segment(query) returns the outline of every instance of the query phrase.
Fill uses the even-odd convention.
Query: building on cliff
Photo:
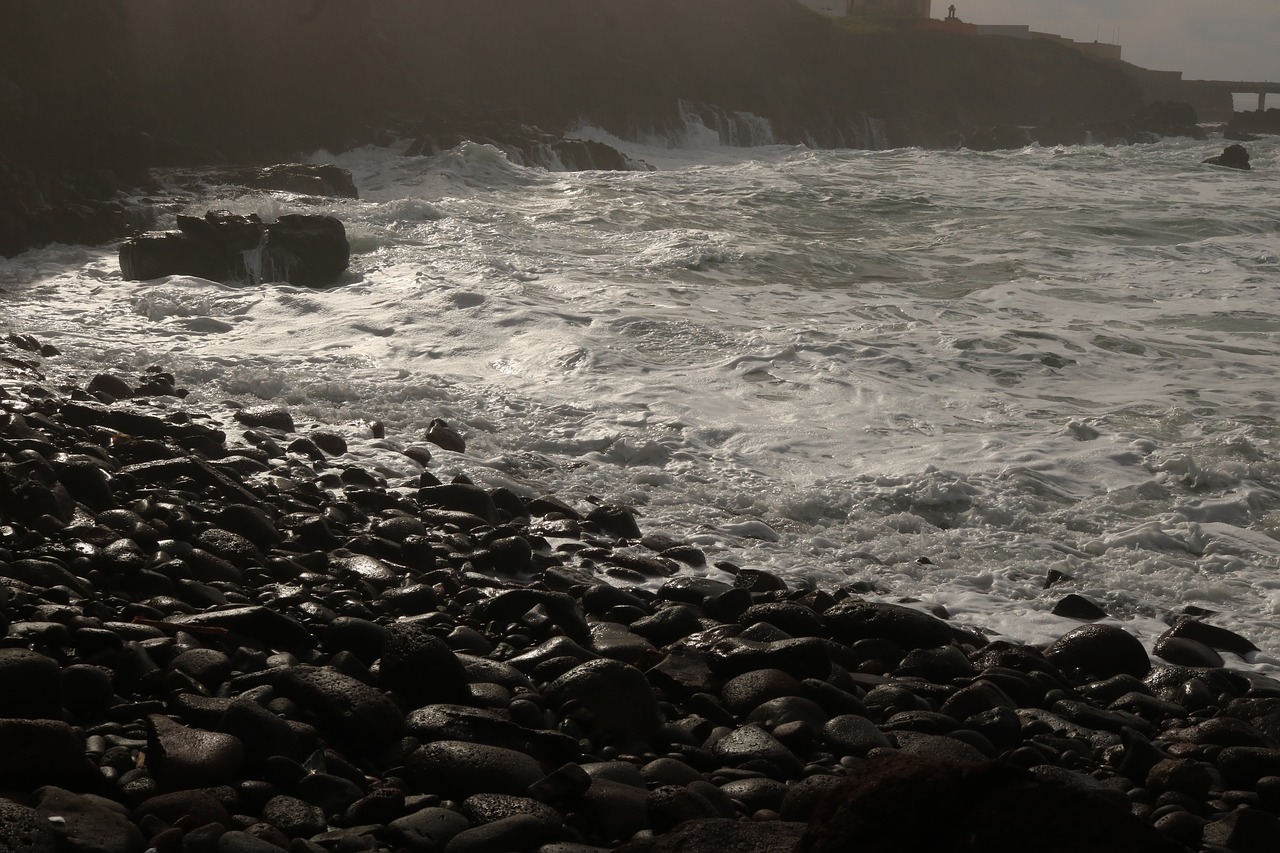
[[[850,0],[799,0],[800,3],[811,10],[832,18],[846,17],[849,11]]]
[[[928,19],[931,14],[931,0],[798,0],[801,4],[810,9],[826,16],[836,18],[863,13],[876,13],[903,17]]]
[[[1030,34],[1033,39],[1051,41],[1098,59],[1120,62],[1122,51],[1121,45],[1117,44],[1102,43],[1097,41],[1089,42],[1080,42],[1058,35],[1032,31]]]
[[[926,18],[931,18],[931,0],[847,0],[847,13],[870,12],[897,15],[905,17]]]

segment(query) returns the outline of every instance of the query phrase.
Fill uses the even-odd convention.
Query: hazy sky
[[[1184,71],[1184,79],[1212,79],[1280,82],[1280,0],[932,0],[933,17],[944,18],[948,6],[954,2],[960,19],[979,24],[1029,24],[1033,30],[1055,33],[1080,41],[1120,42],[1125,60],[1150,69]]]

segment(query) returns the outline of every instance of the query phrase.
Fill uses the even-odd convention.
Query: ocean
[[[1200,165],[1227,143],[1179,140],[1129,147],[1030,148],[1005,152],[720,147],[707,133],[672,142],[626,143],[584,128],[654,167],[648,172],[560,172],[520,166],[493,147],[469,144],[433,157],[401,157],[404,145],[313,156],[352,171],[361,200],[230,194],[185,171],[158,174],[167,190],[150,196],[166,226],[178,212],[332,213],[345,223],[354,254],[346,282],[330,290],[228,285],[179,276],[143,283],[121,281],[115,247],[48,246],[0,263],[0,333],[29,333],[64,353],[46,362],[50,381],[164,366],[192,393],[158,405],[224,413],[223,402],[287,404],[302,429],[318,423],[349,438],[347,462],[410,478],[421,469],[399,450],[420,441],[429,421],[442,417],[467,436],[466,453],[437,450],[430,470],[529,495],[552,493],[578,506],[611,502],[635,507],[643,531],[666,531],[707,551],[706,576],[731,579],[715,562],[773,570],[799,585],[858,584],[872,598],[943,606],[954,622],[1014,640],[1043,644],[1081,623],[1049,612],[1070,591],[1091,598],[1150,647],[1170,617],[1189,609],[1254,641],[1262,651],[1228,665],[1280,675],[1280,138],[1251,143],[1252,173]],[[1051,571],[1070,579],[1046,589]]]

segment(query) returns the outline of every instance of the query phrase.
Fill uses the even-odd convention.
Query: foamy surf
[[[0,265],[8,328],[51,340],[67,353],[59,369],[82,378],[114,367],[168,366],[202,406],[229,398],[285,401],[300,417],[334,425],[352,439],[352,457],[407,474],[414,465],[394,450],[417,439],[432,417],[446,417],[468,433],[468,455],[433,463],[501,486],[635,505],[647,528],[671,530],[724,559],[820,584],[868,581],[890,601],[909,596],[944,605],[958,622],[1024,641],[1048,641],[1077,623],[1048,613],[1065,590],[1090,596],[1150,645],[1167,615],[1195,605],[1264,650],[1235,666],[1280,666],[1280,570],[1275,385],[1280,323],[1280,205],[1268,188],[1280,145],[1253,143],[1253,175],[1199,166],[1215,144],[1178,141],[1132,148],[1032,148],[1006,153],[875,151],[631,147],[627,153],[661,167],[652,173],[555,173],[513,165],[499,150],[471,144],[430,158],[366,148],[336,158],[355,175],[362,200],[322,203],[275,195],[193,199],[171,213],[220,206],[269,218],[293,211],[334,213],[345,221],[355,249],[347,283],[326,292],[271,285],[238,288],[190,278],[122,283],[110,249],[48,247]],[[387,424],[385,444],[368,437],[367,421]],[[1051,569],[1075,580],[1046,591]]]

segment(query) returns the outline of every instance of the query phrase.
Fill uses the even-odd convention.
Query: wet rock
[[[0,763],[0,788],[32,789],[45,785],[58,785],[73,790],[95,790],[100,779],[96,769],[85,757],[83,741],[69,725],[59,721],[43,719],[39,720],[0,719],[0,756],[5,757]]]
[[[596,835],[610,843],[610,848],[640,832],[650,829],[648,810],[648,791],[644,788],[601,778],[595,779],[589,788],[574,805],[575,810],[585,819]]]
[[[825,627],[821,616],[813,609],[797,603],[784,601],[756,604],[749,606],[737,620],[745,626],[763,622],[773,625],[785,632],[792,637],[816,637],[824,633]]]
[[[849,599],[833,606],[824,612],[823,617],[834,638],[849,644],[864,639],[887,639],[907,650],[941,646],[952,642],[952,631],[946,623],[926,613],[906,606]]]
[[[812,821],[796,851],[831,853],[853,849],[868,853],[911,850],[1011,850],[1034,849],[1107,851],[1114,853],[1173,853],[1177,848],[1118,804],[1077,787],[1039,779],[1013,767],[989,763],[966,767],[918,756],[891,754],[868,760],[850,773],[849,782]]]
[[[750,766],[778,779],[792,779],[800,777],[802,765],[793,753],[773,736],[756,725],[744,725],[715,742],[712,751],[727,764],[737,767]]]
[[[616,849],[621,853],[723,853],[730,850],[736,853],[774,853],[792,849],[804,832],[804,823],[783,821],[763,822],[741,822],[719,818],[687,822],[670,833],[651,838],[636,839]]]
[[[506,853],[531,850],[554,835],[554,831],[547,828],[532,815],[519,814],[467,829],[454,836],[445,847],[445,853]]]
[[[426,790],[457,801],[479,793],[500,793],[521,795],[545,775],[537,761],[522,753],[500,747],[457,741],[438,741],[421,747],[411,755],[406,766],[411,779]]]
[[[277,676],[276,684],[281,693],[314,716],[323,729],[350,743],[375,747],[388,744],[399,738],[403,730],[403,717],[395,703],[379,690],[329,668],[298,666],[284,669]]]
[[[749,814],[764,810],[780,813],[784,798],[790,789],[785,783],[764,777],[725,782],[720,787],[723,794],[745,805]]]
[[[938,683],[945,683],[958,679],[975,675],[976,670],[959,648],[951,646],[931,649],[916,649],[908,652],[895,670],[895,675],[902,677],[915,677]]]
[[[604,531],[620,539],[639,539],[642,535],[635,518],[634,512],[628,507],[616,506],[600,506],[591,510],[586,516],[586,520],[596,525]]]
[[[591,712],[591,733],[593,738],[603,743],[646,741],[654,734],[661,722],[658,706],[649,683],[642,672],[634,666],[610,659],[599,659],[578,665],[548,685],[544,695],[549,703],[562,706],[571,700]]]
[[[624,626],[614,622],[596,622],[591,627],[591,648],[603,657],[619,660],[633,665],[655,652],[653,645],[646,639],[634,633]]]
[[[285,756],[301,759],[303,750],[300,736],[287,721],[258,704],[247,699],[241,698],[230,702],[217,723],[217,731],[233,736],[244,745],[247,758],[251,764],[259,765],[272,756]]]
[[[863,756],[873,749],[891,747],[890,742],[877,725],[865,717],[854,715],[839,715],[828,720],[822,727],[822,738],[837,756],[846,755]]]
[[[1249,151],[1243,145],[1234,144],[1224,148],[1223,153],[1214,157],[1207,158],[1201,161],[1205,164],[1215,165],[1244,170],[1251,170]]]
[[[1238,788],[1251,788],[1262,778],[1270,776],[1280,776],[1280,750],[1256,747],[1225,747],[1219,753],[1216,763],[1227,785]]]
[[[231,817],[222,803],[210,793],[200,790],[184,790],[150,797],[139,804],[131,813],[131,819],[136,825],[151,817],[169,826],[184,820],[184,826],[201,827],[213,824],[225,828],[231,826]]]
[[[1193,639],[1167,636],[1167,633],[1156,640],[1153,649],[1155,655],[1170,663],[1185,666],[1214,668],[1223,666],[1223,658],[1208,645]]]
[[[1127,674],[1142,678],[1151,670],[1150,660],[1140,641],[1120,627],[1103,624],[1080,626],[1062,636],[1045,653],[1046,659],[1065,673],[1081,681],[1101,680],[1118,674]]]
[[[486,824],[518,815],[532,816],[543,829],[543,834],[556,832],[562,824],[561,816],[555,809],[535,799],[507,794],[482,793],[471,796],[462,802],[460,811],[475,824]]]
[[[668,832],[672,829],[689,821],[716,817],[720,816],[719,811],[713,803],[704,796],[682,785],[662,785],[649,792],[647,807],[650,822],[656,833]]]
[[[337,616],[325,626],[322,633],[324,649],[328,652],[348,651],[367,665],[371,665],[384,655],[389,639],[389,632],[387,628],[369,620],[348,616]]]
[[[380,663],[380,679],[383,686],[401,694],[415,707],[431,703],[463,701],[468,695],[468,678],[465,669],[454,653],[443,641],[417,626],[401,622],[392,625],[387,631],[387,644]]]
[[[438,807],[428,807],[393,821],[388,826],[388,835],[398,843],[403,845],[412,853],[441,853],[451,839],[471,826],[470,821],[458,812]]]
[[[844,786],[844,778],[828,774],[815,774],[791,785],[782,802],[779,812],[783,820],[808,822],[822,808],[824,803],[838,790]]]
[[[97,795],[77,793],[56,787],[44,787],[35,792],[35,809],[41,819],[57,825],[61,849],[73,853],[141,853],[146,845],[143,835],[130,820],[128,810],[117,802]]]
[[[763,702],[781,697],[796,696],[802,694],[802,687],[799,681],[786,672],[779,669],[762,669],[740,675],[727,681],[722,687],[721,696],[726,708],[743,717]]]
[[[659,647],[666,646],[701,630],[700,613],[695,607],[681,604],[662,608],[653,614],[637,620],[630,625],[631,630]]]
[[[187,727],[160,715],[150,715],[148,719],[148,764],[154,776],[161,786],[170,790],[177,790],[220,785],[234,780],[244,761],[244,747],[238,739],[230,735]]]
[[[1108,614],[1096,603],[1078,594],[1072,593],[1059,600],[1052,609],[1052,613],[1058,616],[1086,621],[1092,621],[1107,618]]]
[[[33,719],[59,717],[61,709],[61,674],[57,661],[29,649],[15,648],[0,648],[0,717],[24,718]]]
[[[406,731],[424,742],[443,740],[464,741],[515,750],[548,763],[562,763],[578,756],[579,750],[577,741],[558,732],[524,728],[499,712],[448,704],[433,704],[412,711],[406,718]]]
[[[38,814],[35,809],[6,800],[0,799],[0,853],[58,853],[58,840],[46,816]]]
[[[124,279],[139,282],[169,275],[189,275],[222,282],[231,281],[254,283],[281,281],[308,287],[322,287],[335,283],[348,266],[350,249],[342,222],[330,216],[293,214],[281,215],[275,223],[265,224],[256,215],[238,216],[222,211],[209,211],[204,217],[178,216],[178,231],[151,232],[127,239],[122,243],[118,259]]]
[[[288,433],[295,432],[294,422],[288,409],[281,406],[264,405],[236,410],[233,416],[235,420],[251,428],[266,428]]]
[[[960,765],[980,765],[986,762],[988,756],[970,744],[956,738],[924,732],[900,731],[892,734],[901,752]]]
[[[114,703],[115,699],[114,685],[111,671],[105,667],[80,664],[72,664],[61,671],[62,692],[66,707],[74,713],[91,717],[104,711]]]
[[[531,571],[533,560],[533,552],[528,540],[521,536],[511,536],[497,539],[489,543],[482,558],[478,558],[486,569],[506,575],[518,575]]]
[[[229,678],[233,669],[233,661],[223,652],[215,649],[199,648],[185,651],[170,661],[169,668],[188,675],[206,688],[214,689]]]
[[[733,638],[717,645],[710,659],[716,671],[728,678],[752,671],[767,669],[783,670],[798,679],[814,678],[825,679],[831,674],[832,654],[828,641],[816,638],[784,639],[766,642],[757,642],[739,638]]]
[[[1202,834],[1202,842],[1216,849],[1235,851],[1239,853],[1269,853],[1275,849],[1276,842],[1280,837],[1280,819],[1260,809],[1250,808],[1240,808],[1220,819],[1206,824]]]
[[[195,628],[218,628],[255,639],[270,647],[296,651],[306,651],[313,647],[315,642],[310,631],[293,618],[270,608],[255,605],[234,607],[188,615],[180,614],[168,618],[174,623]]]
[[[438,418],[431,421],[425,434],[425,440],[446,450],[461,453],[465,452],[466,446],[465,440],[459,431],[443,420]]]
[[[247,831],[237,830],[231,830],[220,836],[217,842],[217,853],[276,853],[283,848],[269,840],[261,838]]]
[[[579,606],[573,598],[564,593],[525,588],[508,590],[499,594],[485,604],[481,610],[481,616],[485,621],[504,623],[517,622],[534,608],[541,607],[554,624],[561,628],[565,634],[579,644],[586,645],[590,643],[590,630]]]
[[[273,798],[263,807],[261,815],[263,820],[275,827],[290,838],[306,838],[323,832],[326,828],[327,824],[323,810],[295,797],[281,795]]]
[[[1210,787],[1213,783],[1213,774],[1209,766],[1195,760],[1170,758],[1162,760],[1152,767],[1145,780],[1146,787],[1158,792],[1175,791],[1196,798],[1203,799],[1208,793]]]
[[[1224,650],[1243,657],[1250,653],[1258,650],[1257,646],[1251,641],[1231,631],[1191,617],[1181,617],[1158,639],[1157,643],[1166,638],[1176,638],[1196,641],[1214,649]]]

